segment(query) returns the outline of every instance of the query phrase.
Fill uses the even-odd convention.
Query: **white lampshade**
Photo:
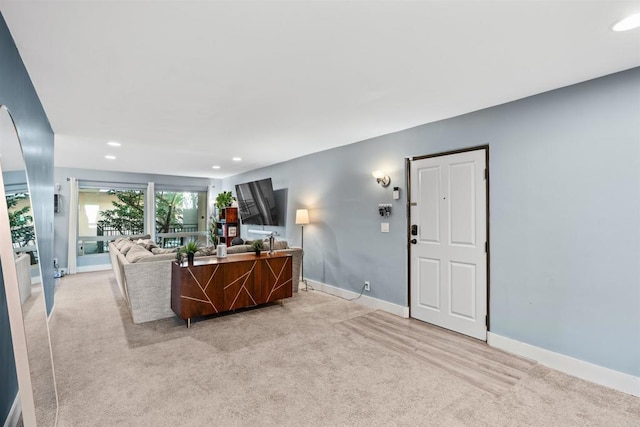
[[[299,209],[297,210],[296,211],[296,218],[295,223],[300,225],[309,224],[309,219],[308,210],[306,209]]]
[[[380,179],[384,178],[385,174],[383,171],[379,170],[375,170],[373,171],[372,172],[372,176],[376,179]]]

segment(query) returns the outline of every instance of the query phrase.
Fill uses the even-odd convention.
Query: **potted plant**
[[[257,257],[258,255],[259,257],[261,250],[262,250],[264,246],[262,240],[255,240],[251,245],[251,247],[254,251]]]
[[[197,253],[200,249],[200,245],[197,241],[193,240],[191,240],[183,247],[182,251],[187,254],[188,264],[192,266],[194,259],[196,251]]]
[[[216,198],[215,204],[218,211],[219,212],[224,208],[231,206],[236,199],[233,196],[231,191],[224,191],[220,193],[219,193]]]

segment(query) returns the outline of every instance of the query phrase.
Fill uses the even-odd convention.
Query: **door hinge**
[[[485,253],[488,253],[488,243],[486,240],[485,245]]]
[[[488,178],[488,170],[489,169],[485,168],[484,173],[484,179],[487,180]]]
[[[485,315],[485,326],[489,327],[488,326],[488,317],[489,316]]]

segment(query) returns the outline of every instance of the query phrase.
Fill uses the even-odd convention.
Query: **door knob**
[[[411,239],[410,242],[412,244],[417,244],[417,239],[413,238],[415,239]]]

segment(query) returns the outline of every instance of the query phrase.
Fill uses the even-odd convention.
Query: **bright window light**
[[[85,213],[87,217],[89,228],[96,228],[97,221],[98,217],[98,214],[100,207],[99,205],[90,205],[88,204],[84,206]]]

